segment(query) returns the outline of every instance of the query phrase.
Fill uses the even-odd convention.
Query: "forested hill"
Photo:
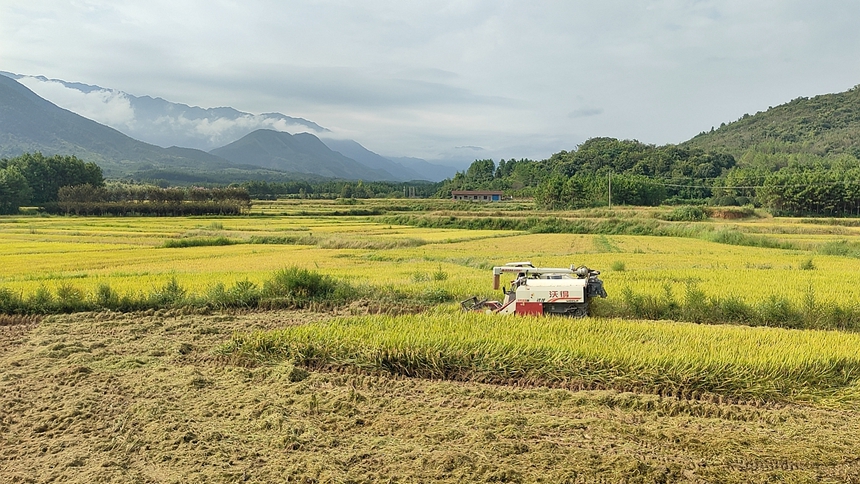
[[[732,154],[742,166],[756,158],[770,158],[774,162],[774,156],[794,154],[801,160],[807,157],[834,157],[848,154],[860,159],[860,85],[845,92],[821,95],[810,98],[800,97],[789,102],[752,115],[747,114],[736,121],[722,125],[717,129],[702,133],[681,145],[687,147]]]

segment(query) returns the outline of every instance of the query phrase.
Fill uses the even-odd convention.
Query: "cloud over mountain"
[[[207,150],[230,143],[257,129],[268,129],[292,133],[301,132],[324,133],[328,130],[310,121],[277,113],[250,114],[231,108],[205,108],[170,102],[163,99],[146,96],[139,97],[121,91],[37,76],[28,76],[2,72],[7,76],[15,79],[45,99],[95,121],[112,127],[131,137],[163,147],[177,146]]]

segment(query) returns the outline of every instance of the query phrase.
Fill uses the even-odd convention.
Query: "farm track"
[[[0,482],[282,482],[288,475],[298,482],[365,481],[611,482],[860,482],[860,447],[855,440],[860,428],[860,411],[792,404],[760,405],[609,390],[574,390],[427,380],[330,371],[305,371],[288,364],[245,366],[213,352],[236,331],[265,330],[330,318],[329,314],[296,311],[213,314],[182,314],[176,311],[151,311],[137,314],[89,313],[0,324],[0,409]]]

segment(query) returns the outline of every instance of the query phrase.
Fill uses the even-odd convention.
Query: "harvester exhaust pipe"
[[[494,274],[493,285],[493,289],[495,290],[499,290],[500,286],[500,274]]]

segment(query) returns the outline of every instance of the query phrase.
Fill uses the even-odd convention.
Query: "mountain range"
[[[106,176],[114,178],[163,179],[172,182],[232,182],[248,180],[278,181],[328,178],[401,181],[422,180],[436,181],[453,176],[457,168],[432,164],[417,158],[387,158],[368,150],[356,141],[332,138],[329,130],[309,120],[273,113],[256,115],[225,107],[204,109],[145,96],[139,97],[96,86],[0,72],[0,157],[13,157],[23,153],[39,151],[45,154],[71,154],[100,165]],[[845,92],[800,98],[753,115],[745,114],[739,119],[698,135],[679,145],[732,154],[740,166],[767,157],[765,164],[785,164],[789,158],[810,160],[823,157],[844,156],[860,159],[860,90],[859,86]],[[51,83],[82,96],[96,95],[112,114],[110,127],[56,105],[37,95],[17,80]],[[146,136],[141,142],[129,133]],[[168,148],[159,145],[167,142],[176,142]],[[289,130],[309,131],[290,135]]]
[[[321,134],[330,133],[327,129],[307,120],[274,113],[255,115],[224,107],[207,109],[169,102],[159,98],[139,97],[90,85],[23,76],[0,71],[0,156],[7,157],[38,151],[44,154],[73,154],[83,159],[98,163],[108,177],[159,178],[174,182],[213,181],[221,182],[254,179],[272,180],[327,178],[403,181],[418,180],[439,180],[454,175],[454,168],[408,159],[402,164],[373,153],[353,140],[321,139],[314,134],[305,132],[291,135],[285,129],[301,129]],[[16,80],[36,79],[40,82],[52,82],[84,95],[97,95],[108,103],[115,103],[111,108],[116,127],[109,127],[57,106],[34,93]],[[208,143],[229,138],[229,143],[208,150]],[[152,141],[177,143],[165,149]],[[146,134],[148,139],[140,142],[131,133]],[[128,116],[118,115],[124,107],[128,108]]]

